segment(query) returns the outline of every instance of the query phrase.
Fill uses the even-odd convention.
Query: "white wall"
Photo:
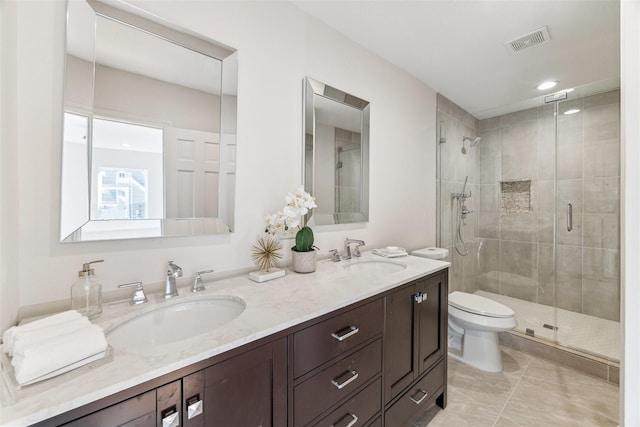
[[[0,2],[0,58],[0,216],[0,330],[17,316],[18,311],[19,291],[18,281],[20,277],[20,273],[16,268],[18,261],[17,253],[18,237],[18,200],[14,197],[15,191],[12,187],[16,185],[18,176],[16,162],[18,146],[15,142],[17,138],[16,118],[17,94],[15,82],[17,78],[16,58],[18,53],[16,40],[17,36],[16,11],[14,4]]]
[[[621,271],[622,294],[621,303],[622,333],[621,396],[620,400],[621,410],[620,426],[635,427],[640,426],[640,350],[640,312],[637,305],[640,299],[640,214],[640,123],[637,119],[640,114],[640,3],[633,1],[621,1],[621,54],[622,86],[621,90],[622,124],[622,173],[621,246],[622,250]]]
[[[435,244],[435,92],[392,64],[383,61],[286,2],[136,1],[135,5],[239,50],[238,129],[236,219],[236,231],[231,235],[66,244],[59,243],[60,163],[65,4],[63,0],[16,2],[10,6],[16,10],[16,26],[2,27],[2,37],[18,35],[15,62],[3,53],[10,62],[2,65],[2,117],[15,115],[15,122],[2,135],[3,146],[2,165],[17,163],[14,180],[2,180],[2,200],[3,250],[8,241],[16,255],[2,253],[2,267],[11,261],[11,271],[2,270],[1,331],[15,320],[15,307],[65,300],[83,262],[105,258],[95,269],[108,292],[119,284],[139,280],[149,284],[163,281],[166,261],[173,260],[183,267],[187,282],[195,271],[210,267],[222,272],[251,266],[249,250],[264,228],[264,216],[283,207],[285,194],[301,184],[302,134],[302,80],[307,75],[371,102],[371,171],[370,222],[365,225],[315,227],[316,245],[324,252],[340,246],[345,237],[364,239],[369,249],[392,244],[412,249]],[[16,235],[3,233],[18,218]],[[15,65],[18,73],[3,75]],[[9,214],[4,200],[12,201]],[[5,97],[5,88],[14,89]]]

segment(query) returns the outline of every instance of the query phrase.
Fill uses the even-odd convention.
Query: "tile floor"
[[[448,404],[445,410],[432,409],[426,413],[415,423],[414,427],[471,427],[544,427],[565,426],[588,427],[618,426],[619,388],[615,385],[583,373],[507,347],[502,347],[504,370],[497,374],[484,373],[450,358],[448,377]]]

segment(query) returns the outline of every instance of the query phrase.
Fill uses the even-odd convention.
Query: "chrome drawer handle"
[[[175,412],[162,418],[162,427],[178,427],[180,424],[180,414],[179,412]]]
[[[346,372],[339,377],[332,380],[331,381],[332,384],[339,389],[342,389],[349,384],[358,378],[358,373],[355,371],[351,370]],[[349,376],[349,378],[345,379],[343,379],[347,376]]]
[[[187,407],[187,411],[188,421],[202,414],[203,412],[203,400],[200,399],[198,395],[186,400]]]
[[[355,414],[349,413],[346,416],[339,420],[336,424],[332,424],[331,427],[352,427],[357,423],[358,419],[358,418]],[[351,419],[348,421],[347,423],[347,419]],[[346,421],[346,424],[342,423]]]
[[[573,227],[572,209],[572,205],[573,204],[569,203],[567,205],[567,231],[570,232],[572,231]]]
[[[338,341],[343,341],[348,338],[358,333],[359,332],[359,328],[355,326],[350,326],[348,327],[343,329],[337,332],[332,333],[331,336]]]
[[[429,394],[425,391],[421,389],[419,389],[417,393],[412,397],[410,398],[415,404],[419,405],[428,395]],[[424,394],[420,398],[416,400],[415,397],[416,396],[421,393]]]

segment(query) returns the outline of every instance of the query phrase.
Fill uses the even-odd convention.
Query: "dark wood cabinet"
[[[282,339],[247,351],[163,385],[142,394],[97,411],[64,425],[78,427],[94,426],[99,427],[120,426],[135,427],[162,427],[173,426],[196,427],[214,426],[279,427],[286,427],[286,341]],[[56,422],[49,422],[44,425],[61,425]]]
[[[223,426],[270,427],[274,425],[272,403],[274,399],[272,388],[272,372],[273,360],[271,344],[250,351],[246,353],[206,369],[205,373],[204,418],[206,426]]]
[[[98,427],[111,426],[144,427],[152,427],[156,425],[156,392],[154,390],[142,394],[138,396],[73,421],[63,425],[70,427]],[[49,425],[59,425],[61,424],[55,423]]]
[[[175,425],[187,427],[232,426],[252,427],[351,426],[404,427],[435,403],[444,408],[446,403],[447,270],[444,270],[270,336],[131,388],[38,424],[44,426],[92,426],[163,427]]]
[[[289,426],[362,426],[381,412],[382,337],[384,320],[383,299],[379,298],[371,302],[351,308],[344,309],[294,333],[291,337],[292,346],[291,367],[293,391],[292,398],[292,418],[289,422]]]
[[[446,392],[447,312],[447,271],[420,279],[407,286],[401,288],[386,297],[385,314],[386,318],[385,333],[385,367],[384,376],[385,380],[384,399],[388,409],[385,415],[385,426],[401,426],[435,402],[444,408],[446,404]],[[441,373],[443,375],[425,374],[430,371]],[[407,417],[402,421],[402,415]],[[439,368],[434,370],[437,363]]]

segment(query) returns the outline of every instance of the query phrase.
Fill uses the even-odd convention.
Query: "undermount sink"
[[[398,272],[403,270],[407,267],[403,263],[385,260],[362,260],[353,262],[344,266],[345,270],[367,273],[386,274]]]
[[[230,296],[218,296],[207,298],[179,302],[172,305],[170,301],[160,304],[154,309],[127,320],[108,330],[106,334],[108,343],[116,349],[144,353],[157,350],[159,346],[166,345],[211,331],[231,321],[240,315],[246,309],[246,304],[242,299]]]

